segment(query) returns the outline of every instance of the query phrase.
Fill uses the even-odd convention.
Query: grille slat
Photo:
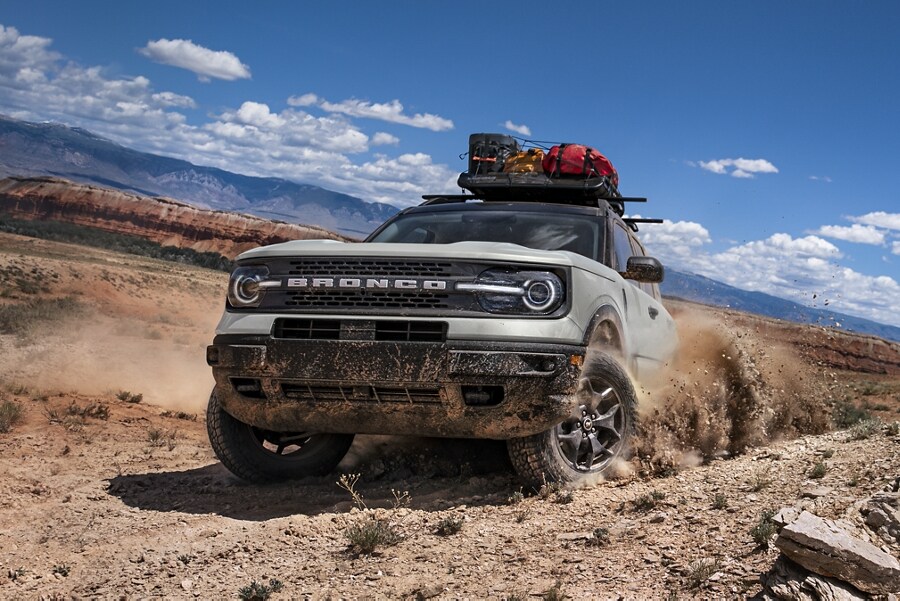
[[[317,290],[313,292],[308,291],[286,294],[284,302],[285,306],[294,308],[367,308],[390,309],[440,309],[449,308],[449,294],[438,294],[421,291],[403,291],[399,290],[385,291],[361,290]]]
[[[400,403],[411,404],[438,404],[442,403],[440,386],[410,388],[404,387],[369,386],[354,386],[346,384],[326,385],[314,385],[299,383],[282,382],[281,388],[285,397],[294,400],[313,402]]]
[[[379,276],[384,277],[412,277],[449,276],[453,275],[453,264],[448,262],[380,259],[347,259],[337,258],[331,259],[318,258],[312,259],[291,260],[289,264],[290,268],[288,275],[319,276],[336,276],[349,275],[367,277]]]
[[[432,321],[390,320],[392,321],[338,320],[295,318],[280,318],[275,320],[272,332],[273,337],[279,339],[308,340],[343,340],[347,341],[370,340],[389,342],[432,342],[441,343],[446,340],[448,326],[446,322]]]
[[[442,342],[446,340],[447,324],[443,322],[399,321],[376,321],[375,339],[386,341],[425,342]]]
[[[341,322],[336,320],[293,319],[276,319],[272,334],[277,338],[311,340],[340,340],[340,332]]]

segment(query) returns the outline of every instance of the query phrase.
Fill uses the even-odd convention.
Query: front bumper
[[[327,340],[287,340],[255,335],[219,335],[208,349],[207,357],[216,381],[216,393],[224,409],[238,420],[267,430],[357,433],[507,439],[543,432],[571,415],[577,404],[575,394],[585,351],[584,346],[535,343],[491,343],[455,340],[437,343]]]

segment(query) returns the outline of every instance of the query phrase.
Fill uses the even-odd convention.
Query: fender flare
[[[625,330],[622,320],[617,311],[612,305],[606,304],[599,307],[595,312],[584,334],[583,344],[588,347],[599,342],[603,346],[615,348],[621,354],[627,368],[631,368],[632,358],[629,346],[624,334]]]

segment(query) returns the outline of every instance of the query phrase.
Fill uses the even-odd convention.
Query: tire
[[[275,432],[259,429],[239,421],[224,411],[214,391],[210,396],[207,413],[207,426],[210,442],[216,456],[226,468],[239,478],[254,483],[277,482],[312,476],[326,475],[334,469],[347,452],[354,438],[354,434],[320,434]]]
[[[576,394],[579,400],[579,406],[571,417],[550,430],[531,436],[507,440],[507,448],[515,470],[528,485],[537,489],[545,483],[569,486],[595,482],[602,473],[610,467],[617,458],[626,458],[636,418],[636,397],[632,383],[626,372],[612,356],[598,351],[589,351]]]

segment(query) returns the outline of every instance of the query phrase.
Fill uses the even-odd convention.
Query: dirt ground
[[[282,586],[271,599],[442,598],[727,598],[751,596],[760,590],[759,576],[771,568],[778,552],[755,543],[750,532],[764,510],[800,505],[824,517],[860,522],[855,504],[900,475],[900,438],[889,424],[900,418],[900,347],[871,339],[672,302],[686,350],[669,380],[642,391],[642,432],[633,461],[620,467],[620,478],[580,490],[522,494],[501,442],[359,437],[335,475],[272,486],[250,486],[235,479],[215,460],[206,438],[203,410],[212,381],[202,355],[222,308],[226,274],[91,249],[0,234],[0,308],[64,300],[68,315],[34,315],[13,333],[0,334],[0,399],[22,407],[22,419],[0,437],[0,599],[235,598],[252,583]],[[348,531],[379,517],[399,535],[399,541],[363,555],[350,548]],[[832,413],[846,407],[862,408],[882,422],[871,428],[830,431]],[[361,510],[337,483],[341,474],[363,474],[355,488],[368,508]]]

